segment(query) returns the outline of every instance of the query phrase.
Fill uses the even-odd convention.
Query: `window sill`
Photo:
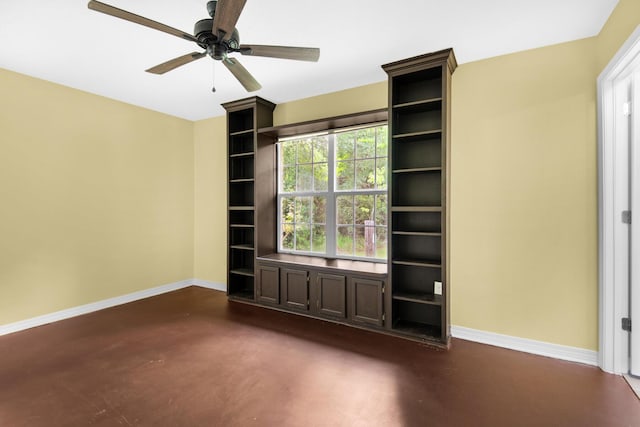
[[[387,276],[387,263],[380,263],[365,261],[359,261],[339,259],[331,259],[320,257],[279,253],[275,253],[257,257],[258,261],[276,262],[299,266],[327,269],[329,270],[342,271],[372,275]]]

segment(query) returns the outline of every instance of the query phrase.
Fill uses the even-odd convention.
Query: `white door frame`
[[[621,329],[621,318],[627,315],[629,305],[628,280],[620,280],[621,277],[628,277],[628,259],[624,262],[616,258],[616,253],[626,252],[629,243],[628,239],[621,238],[616,229],[621,224],[620,199],[629,195],[616,188],[615,174],[617,162],[623,161],[628,162],[628,157],[616,156],[615,141],[621,130],[616,125],[616,115],[621,111],[616,107],[614,84],[616,80],[640,54],[640,27],[639,25],[597,79],[598,135],[598,203],[599,225],[598,230],[599,244],[599,366],[605,371],[620,374],[627,373],[629,364],[628,357],[628,333]],[[635,222],[639,221],[640,212],[637,212]],[[640,319],[635,319],[637,329]]]
[[[640,318],[640,226],[631,226],[630,270],[631,278],[630,294],[629,298],[630,304],[630,318],[635,318],[636,326],[630,333],[630,359],[629,374],[640,377],[640,330],[637,323]],[[631,158],[630,167],[631,186],[632,190],[630,200],[631,212],[640,213],[640,115],[636,107],[640,102],[640,56],[637,56],[635,64],[631,67],[633,71],[631,78],[632,97],[630,135],[630,154]]]

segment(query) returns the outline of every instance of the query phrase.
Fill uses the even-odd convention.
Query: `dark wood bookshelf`
[[[388,108],[273,127],[274,104],[257,97],[222,104],[227,111],[228,211],[227,270],[229,299],[390,334],[448,348],[450,338],[449,305],[450,282],[449,277],[450,123],[451,75],[456,67],[453,50],[442,51],[384,65],[389,84]],[[276,144],[279,138],[347,128],[388,122],[388,262],[379,263],[277,253],[277,161]]]
[[[275,186],[275,173],[269,153],[274,154],[275,150],[272,144],[266,147],[258,134],[258,128],[272,125],[275,104],[258,97],[254,97],[224,104],[227,114],[228,192],[228,207],[227,292],[230,298],[248,301],[255,301],[255,256],[264,235],[271,234],[266,240],[275,241],[275,225],[260,227],[266,222],[260,218],[256,207],[264,202],[264,189]],[[263,174],[265,161],[271,170],[272,177]],[[267,223],[275,216],[266,213]],[[268,194],[274,194],[272,188]]]
[[[235,274],[245,276],[253,277],[254,275],[254,271],[253,269],[243,268],[236,268],[238,269],[233,269],[229,271],[231,274]]]
[[[252,302],[254,299],[254,292],[250,290],[243,290],[245,291],[240,290],[231,295],[229,295],[229,299],[233,300],[244,301]]]
[[[440,329],[441,329],[439,325],[433,325],[407,320],[399,319],[394,322],[392,329],[398,333],[402,333],[413,336],[422,336],[428,339],[432,339],[440,335]]]
[[[440,268],[442,265],[440,261],[433,260],[411,259],[394,259],[390,262],[393,264],[400,265],[414,266],[423,267],[427,267]],[[400,283],[397,284],[400,285]]]
[[[425,106],[429,106],[442,101],[442,97],[437,97],[439,98],[434,98],[403,103],[394,105],[391,107],[395,110],[398,110],[412,108],[420,108]]]
[[[245,250],[249,250],[253,251],[255,249],[252,245],[248,244],[243,244],[245,245],[230,245],[230,248],[233,249]]]
[[[255,207],[253,206],[229,206],[229,210],[232,211],[251,211],[255,210]]]
[[[230,138],[231,137],[235,136],[248,135],[252,134],[254,131],[254,129],[252,128],[250,129],[234,132],[229,133]]]
[[[419,131],[393,134],[393,138],[396,139],[406,139],[418,137],[422,136],[426,136],[438,134],[442,133],[442,129],[435,129],[431,130]]]
[[[457,65],[452,49],[436,52],[382,66],[388,75],[389,89],[389,132],[392,137],[389,146],[389,162],[391,173],[389,189],[389,286],[392,290],[387,296],[386,306],[392,310],[387,319],[387,326],[396,333],[432,340],[448,345],[450,337],[449,312],[448,247],[450,172],[450,118],[451,76]],[[435,295],[436,282],[442,286],[442,295]]]
[[[430,167],[426,168],[420,168],[402,169],[398,169],[392,170],[392,173],[398,174],[401,173],[405,173],[426,172],[438,172],[442,170],[442,168],[440,167]]]
[[[392,235],[398,235],[419,236],[426,236],[441,237],[443,233],[433,232],[425,232],[405,231],[401,231],[395,230],[397,231],[392,231]]]
[[[435,211],[395,211],[391,212],[391,218],[394,226],[391,232],[392,235],[409,234],[433,234],[442,235],[442,217],[441,210]]]
[[[390,210],[392,212],[441,212],[443,207],[439,206],[392,206]]]
[[[228,157],[232,158],[234,158],[245,157],[254,156],[255,153],[252,151],[250,152],[245,152],[234,154],[232,154]]]
[[[442,298],[440,295],[428,294],[424,294],[405,292],[397,292],[391,297],[395,300],[398,300],[419,303],[420,304],[438,305],[442,305]]]

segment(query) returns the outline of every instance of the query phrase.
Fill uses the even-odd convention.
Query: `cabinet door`
[[[305,270],[288,269],[283,268],[281,273],[282,297],[283,305],[289,308],[304,311],[309,311],[309,272]]]
[[[335,318],[346,318],[346,277],[342,275],[336,275],[321,273],[317,273],[316,282],[316,299],[318,314]]]
[[[260,265],[258,267],[257,294],[257,298],[258,302],[269,304],[280,304],[280,298],[279,267]]]
[[[350,318],[353,322],[371,325],[382,326],[383,322],[383,288],[384,282],[380,280],[376,280],[354,277],[350,277],[349,282],[349,306]]]

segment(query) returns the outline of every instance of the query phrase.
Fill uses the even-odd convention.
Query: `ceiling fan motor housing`
[[[213,19],[202,19],[204,20],[197,21],[194,27],[194,36],[198,41],[198,45],[204,49],[207,49],[217,44],[221,46],[225,51],[229,49],[238,49],[240,45],[239,38],[239,34],[238,30],[234,28],[234,30],[230,38],[220,43],[218,41],[217,36],[212,33]]]

